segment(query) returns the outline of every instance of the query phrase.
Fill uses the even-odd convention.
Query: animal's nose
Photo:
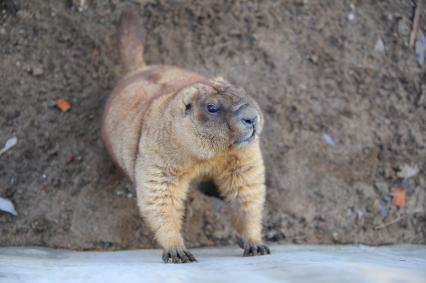
[[[256,109],[250,105],[246,103],[245,103],[237,109],[234,113],[236,114],[237,122],[239,124],[238,127],[242,129],[250,129],[255,127],[258,121],[258,113]]]
[[[254,127],[256,125],[257,121],[257,116],[252,116],[254,117],[243,117],[241,120],[242,123],[247,127]]]

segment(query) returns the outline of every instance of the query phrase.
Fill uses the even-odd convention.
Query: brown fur
[[[136,185],[138,202],[142,215],[154,232],[157,240],[164,250],[163,260],[167,262],[190,262],[196,260],[185,248],[181,232],[184,203],[190,182],[197,179],[212,179],[218,186],[221,193],[226,200],[239,202],[241,213],[241,232],[244,238],[244,255],[255,255],[269,253],[269,249],[262,244],[261,221],[265,195],[264,168],[258,137],[263,125],[263,116],[255,101],[239,89],[221,78],[208,79],[197,74],[172,66],[159,65],[145,66],[143,59],[143,32],[136,16],[129,12],[124,12],[121,18],[121,50],[122,62],[126,70],[130,72],[121,79],[109,98],[105,107],[102,126],[102,134],[107,150],[116,163]],[[205,106],[212,103],[220,106],[220,112],[213,114],[207,111]],[[252,116],[255,122],[251,128]],[[242,123],[243,118],[249,125]]]

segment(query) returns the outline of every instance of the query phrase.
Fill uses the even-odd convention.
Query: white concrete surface
[[[267,283],[272,282],[374,282],[400,282],[421,283],[426,282],[426,246],[405,246],[374,247],[360,246],[271,246],[272,256],[241,258],[242,250],[235,248],[194,249],[191,250],[200,262],[192,264],[163,264],[160,258],[161,252],[157,250],[146,250],[111,252],[80,252],[35,248],[0,248],[0,283],[31,282],[89,282],[93,283],[100,282],[139,282],[143,283],[160,282],[180,283],[247,282]]]

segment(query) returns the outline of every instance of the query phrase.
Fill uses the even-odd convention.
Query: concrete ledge
[[[271,246],[272,255],[268,256],[241,258],[242,250],[235,248],[208,248],[191,250],[200,262],[192,264],[163,264],[160,257],[162,253],[158,250],[145,250],[110,252],[78,252],[39,248],[0,248],[0,283],[25,282],[103,282],[141,282],[145,283],[158,282],[208,283],[213,282],[324,282],[399,282],[422,283],[426,282],[426,246],[402,245],[404,246],[371,247],[363,246]]]

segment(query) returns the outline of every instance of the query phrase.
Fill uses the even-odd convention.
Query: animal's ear
[[[195,99],[197,94],[203,93],[206,92],[206,86],[200,83],[195,83],[191,85],[182,90],[183,103],[185,106],[193,103]]]
[[[188,105],[192,104],[193,99],[195,94],[195,89],[188,89],[183,95],[183,103],[185,106],[186,107]]]
[[[183,96],[183,103],[185,106],[190,105],[193,103],[195,96],[197,93],[197,89],[195,86],[191,86],[187,88],[186,88],[184,92],[182,98]]]
[[[198,90],[196,86],[192,85],[193,86],[188,87],[183,90],[182,96],[182,100],[185,113],[186,114],[190,113],[193,107],[193,103]]]

